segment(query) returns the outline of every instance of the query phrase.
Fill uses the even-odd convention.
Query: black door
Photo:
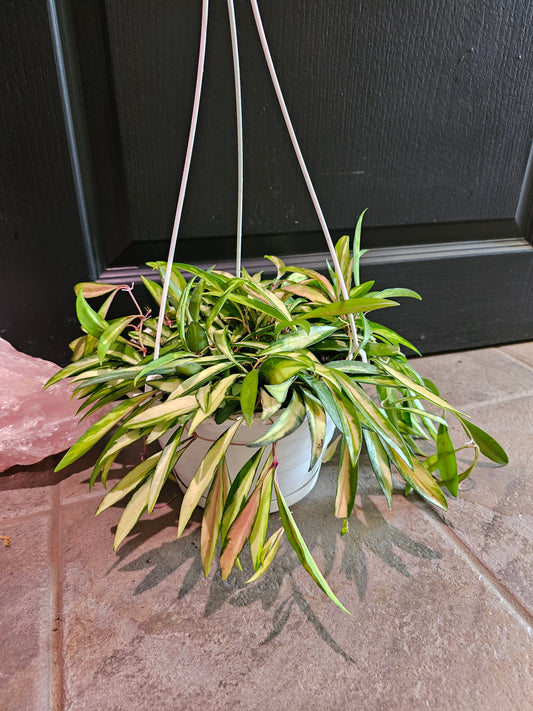
[[[533,158],[533,5],[522,1],[478,0],[456,4],[445,0],[367,3],[351,0],[271,0],[261,3],[264,23],[293,122],[334,237],[352,231],[358,213],[367,207],[364,274],[382,286],[407,286],[419,290],[424,299],[384,314],[383,320],[403,332],[425,353],[533,338]],[[2,127],[6,142],[2,173],[1,335],[31,353],[65,360],[67,340],[76,333],[71,285],[88,277],[119,282],[137,280],[146,260],[165,258],[186,144],[194,86],[201,7],[201,0],[2,0],[4,93]],[[236,0],[243,82],[245,125],[245,264],[261,269],[265,252],[292,255],[290,261],[324,267],[325,247],[270,85],[248,2]],[[207,61],[199,126],[177,257],[204,265],[233,263],[235,223],[235,135],[231,53],[225,0],[211,0]]]

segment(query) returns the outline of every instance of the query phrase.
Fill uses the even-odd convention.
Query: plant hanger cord
[[[229,19],[232,50],[233,62],[236,108],[237,140],[237,214],[236,241],[236,261],[235,272],[237,277],[241,277],[242,249],[243,194],[243,129],[242,106],[240,66],[234,4],[233,0],[227,0],[228,15]]]
[[[202,5],[201,31],[196,82],[189,136],[177,205],[168,255],[157,326],[154,350],[154,361],[159,357],[162,329],[168,296],[172,267],[182,213],[189,173],[198,118],[204,68],[207,35],[209,0],[203,0]]]
[[[337,275],[343,298],[349,301],[349,295],[327,224],[302,153],[291,121],[271,55],[258,6],[257,0],[250,0],[255,22],[263,51],[273,85],[285,123],[309,193],[323,232]],[[348,314],[349,321],[353,339],[350,349],[348,359],[353,359],[353,346],[356,350],[359,344],[355,321],[353,314]],[[363,361],[367,361],[366,354],[362,348],[359,353]]]

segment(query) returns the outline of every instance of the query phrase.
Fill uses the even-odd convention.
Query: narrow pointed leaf
[[[137,318],[137,316],[131,316],[129,317],[119,319],[111,323],[103,332],[98,342],[97,353],[100,363],[102,363],[106,355],[111,347],[115,342],[122,332],[131,322]]]
[[[410,390],[418,393],[429,401],[442,408],[460,415],[461,413],[447,402],[433,393],[426,387],[421,385],[398,370],[393,367],[388,363],[380,362],[380,365],[391,375]]]
[[[266,432],[256,440],[248,446],[260,446],[276,442],[292,433],[301,425],[306,413],[304,405],[299,394],[295,391],[292,396],[289,406],[284,410],[280,416]]]
[[[227,494],[225,504],[221,529],[221,539],[224,544],[227,533],[231,525],[243,507],[245,501],[252,486],[262,457],[264,452],[264,448],[259,448],[244,464],[235,477]]]
[[[458,496],[458,480],[457,461],[453,444],[448,432],[448,428],[446,424],[440,423],[436,440],[438,462],[438,466],[443,485],[447,487],[450,493],[454,496]]]
[[[335,517],[344,519],[349,517],[353,509],[357,490],[358,478],[358,463],[352,464],[348,448],[343,440],[341,447],[335,504]]]
[[[78,319],[81,325],[88,333],[98,339],[110,324],[96,312],[95,312],[85,299],[81,290],[80,291],[77,296],[76,303],[76,311]]]
[[[409,468],[394,450],[390,450],[390,454],[393,460],[395,466],[406,482],[426,500],[442,509],[447,510],[447,501],[442,491],[435,480],[417,459],[413,457],[413,469]]]
[[[252,526],[259,506],[261,485],[259,484],[254,490],[251,496],[238,516],[232,524],[226,536],[226,542],[220,558],[220,567],[222,579],[226,580],[230,573],[236,560],[251,532]]]
[[[364,438],[367,451],[370,461],[372,469],[381,488],[386,498],[389,508],[392,508],[393,481],[389,458],[385,449],[376,433],[370,430],[364,430]]]
[[[292,384],[294,381],[296,376],[293,377],[281,383],[273,385],[265,384],[265,389],[282,405],[285,401]]]
[[[329,336],[337,330],[335,326],[325,325],[320,325],[316,326],[311,326],[309,333],[305,333],[301,328],[295,332],[282,337],[263,351],[262,355],[294,351],[307,348]]]
[[[190,518],[200,499],[212,481],[215,471],[224,456],[231,441],[242,421],[240,417],[236,422],[223,433],[208,450],[189,485],[183,499],[179,517],[178,530],[178,537],[181,536]]]
[[[390,307],[398,305],[397,302],[385,299],[365,297],[362,298],[337,301],[329,305],[317,308],[303,314],[298,314],[298,321],[305,319],[330,317],[333,316],[340,316],[350,314],[362,313],[373,310]]]
[[[338,436],[334,438],[327,448],[322,459],[322,463],[328,463],[332,459],[335,454],[339,444],[342,439],[342,435],[338,435]]]
[[[273,460],[273,456],[271,452],[263,468],[260,478],[262,480],[260,498],[257,514],[250,535],[250,546],[254,570],[257,570],[261,562],[261,558],[265,543],[267,533],[270,509],[272,498],[273,477],[274,473]]]
[[[189,395],[173,400],[168,400],[163,403],[156,404],[128,421],[127,426],[131,428],[146,427],[159,424],[166,421],[169,421],[177,417],[191,412],[198,408],[198,403],[194,395]]]
[[[169,401],[176,399],[196,389],[201,385],[210,380],[216,375],[231,366],[231,362],[225,360],[206,368],[186,379],[173,391],[169,397]]]
[[[327,428],[326,414],[320,402],[308,393],[304,393],[304,401],[312,442],[311,457],[309,469],[313,468],[323,452],[324,444],[326,436],[326,426]]]
[[[279,547],[284,531],[283,527],[280,527],[268,540],[265,544],[261,553],[261,559],[260,564],[253,576],[246,581],[247,584],[255,581],[261,577],[268,569],[274,559]]]
[[[121,517],[116,530],[113,547],[115,551],[131,531],[147,507],[150,483],[149,478],[133,495],[125,509]]]
[[[162,451],[151,480],[147,508],[148,512],[151,514],[158,499],[164,484],[180,456],[186,449],[190,443],[190,441],[184,444],[181,441],[181,434],[184,428],[180,428],[169,441]]]
[[[201,557],[202,565],[205,577],[208,576],[211,564],[216,548],[221,524],[224,501],[224,465],[225,461],[224,458],[218,466],[215,477],[208,495],[202,519],[201,534]]]
[[[98,515],[115,504],[132,491],[141,483],[145,480],[148,475],[154,470],[162,452],[158,452],[141,462],[129,472],[105,495],[98,508],[95,515]]]
[[[244,378],[240,395],[240,402],[243,415],[248,426],[251,426],[257,398],[258,390],[259,370],[253,368]]]
[[[142,394],[120,403],[108,413],[89,428],[68,451],[61,460],[55,469],[56,473],[78,459],[91,449],[106,433],[122,419],[138,408],[140,404],[151,398],[151,393]]]
[[[497,464],[504,465],[508,464],[508,455],[500,444],[486,432],[479,427],[470,422],[460,418],[462,425],[465,430],[477,444],[482,454]]]
[[[190,423],[189,430],[189,435],[192,435],[198,425],[215,412],[221,404],[227,395],[229,390],[237,378],[241,375],[237,373],[234,373],[222,379],[211,391],[208,398],[207,409],[203,411],[199,409],[194,416]]]
[[[347,614],[351,614],[336,597],[314,561],[287,505],[279,487],[274,479],[274,485],[277,497],[279,511],[283,526],[289,542],[295,551],[302,565],[324,593]]]
[[[261,388],[260,390],[261,408],[262,406],[261,420],[263,421],[268,418],[275,414],[281,407],[281,403],[269,394],[265,389]]]
[[[78,360],[66,366],[57,372],[47,381],[43,387],[45,389],[58,382],[64,379],[87,371],[99,364],[99,360],[96,355],[92,355]]]

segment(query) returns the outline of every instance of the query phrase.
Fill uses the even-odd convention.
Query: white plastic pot
[[[309,493],[317,481],[322,461],[322,456],[310,471],[311,447],[312,442],[306,419],[301,426],[291,434],[276,443],[276,457],[279,463],[278,470],[278,483],[288,505],[294,504]],[[196,430],[196,437],[179,459],[174,470],[180,488],[184,492],[192,479],[207,451],[214,442],[229,427],[229,421],[234,421],[234,417],[219,426],[210,418],[201,423]],[[227,463],[230,476],[234,478],[243,465],[253,454],[255,448],[246,446],[257,439],[271,426],[272,420],[261,422],[258,414],[253,420],[251,427],[242,422],[226,452]],[[332,421],[328,417],[323,453],[331,440],[335,429]],[[270,512],[278,511],[276,495],[273,491]],[[268,445],[260,465],[266,461],[270,450]],[[205,494],[198,505],[204,508],[206,500]],[[169,437],[169,433],[160,439],[164,445]]]

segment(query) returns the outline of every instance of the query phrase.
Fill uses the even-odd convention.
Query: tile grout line
[[[55,711],[63,711],[64,706],[63,697],[63,637],[62,600],[63,572],[61,524],[61,510],[59,486],[56,485],[52,493],[52,519],[49,556],[50,562],[51,611],[50,630],[50,710]]]
[[[527,389],[522,392],[511,395],[485,400],[473,401],[460,405],[461,412],[465,412],[471,409],[483,408],[499,404],[503,404],[525,398],[533,396],[533,389]]]
[[[521,359],[520,357],[513,355],[503,350],[499,349],[497,350],[501,353],[506,357],[516,363],[516,362],[526,367],[530,370],[533,371],[533,365],[530,363]]]
[[[533,637],[533,616],[528,610],[507,587],[494,574],[450,525],[431,506],[426,506],[422,502],[415,504],[444,534],[449,540],[460,549],[462,554],[483,579],[488,588],[492,588],[496,593],[507,605],[525,628],[529,635]]]

